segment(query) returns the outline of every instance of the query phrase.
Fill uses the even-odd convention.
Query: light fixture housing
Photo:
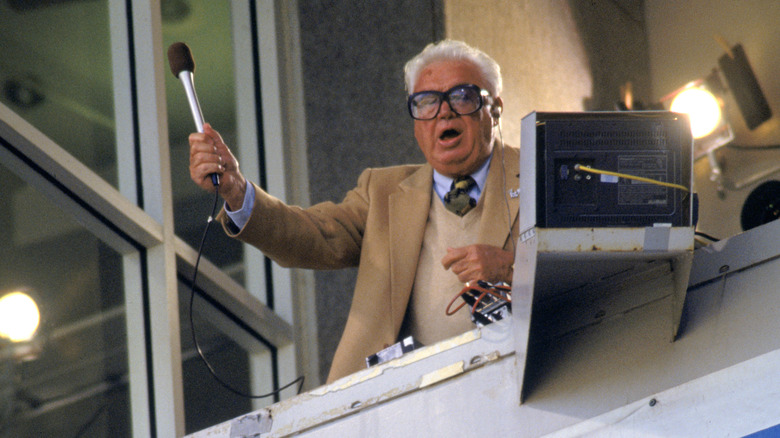
[[[741,44],[737,44],[727,50],[718,60],[718,64],[729,88],[748,128],[753,130],[772,117],[772,111],[753,71],[746,54]]]

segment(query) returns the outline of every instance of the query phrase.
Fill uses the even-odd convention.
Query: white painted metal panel
[[[242,427],[231,421],[192,435],[196,437],[237,436],[260,431],[253,425],[267,428],[260,436],[401,436],[584,436],[741,436],[780,424],[780,339],[775,335],[780,329],[780,296],[775,285],[780,283],[780,258],[775,256],[688,290],[680,337],[671,343],[668,334],[674,322],[668,316],[673,303],[672,295],[659,290],[653,276],[629,287],[616,287],[607,295],[575,304],[585,312],[614,306],[603,318],[589,324],[557,322],[561,328],[529,343],[525,381],[528,396],[521,406],[517,401],[520,354],[512,354],[513,339],[488,340],[485,334],[506,327],[507,320],[482,330],[477,338],[467,342],[450,340],[448,349],[438,345],[427,347],[443,349],[434,354],[418,352],[382,366],[362,372],[252,414]],[[764,240],[776,237],[773,228],[765,226],[749,231]],[[697,250],[693,265],[709,262],[712,252]],[[469,357],[492,357],[478,367],[468,368]],[[621,300],[637,296],[646,297],[632,305],[620,304]],[[426,376],[446,376],[451,372],[449,379],[432,378],[429,385],[420,385]],[[750,252],[750,247],[743,247],[734,254]],[[490,356],[491,348],[500,354]]]

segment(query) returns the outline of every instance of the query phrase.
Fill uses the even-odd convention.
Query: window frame
[[[4,105],[0,104],[0,162],[13,168],[25,180],[123,256],[130,381],[130,399],[133,436],[182,436],[185,430],[178,297],[178,276],[190,278],[198,253],[174,234],[164,77],[167,64],[162,39],[160,0],[109,1],[119,187],[114,187]],[[303,109],[300,76],[287,76],[290,72],[300,75],[300,59],[296,50],[297,30],[282,29],[297,22],[297,3],[269,0],[233,0],[230,6],[254,11],[253,18],[234,13],[234,33],[238,79],[243,87],[261,88],[255,93],[239,93],[238,109],[247,119],[239,123],[239,150],[258,167],[248,166],[250,178],[265,175],[270,190],[283,199],[290,198],[306,203],[306,175],[287,180],[289,166],[305,170]],[[220,305],[229,318],[239,319],[275,350],[274,380],[281,385],[303,373],[317,377],[316,341],[308,341],[304,352],[296,346],[296,339],[316,339],[313,317],[295,328],[302,316],[313,315],[312,275],[271,265],[257,250],[251,249],[243,262],[248,266],[270,266],[271,281],[264,276],[249,277],[246,288],[238,284],[225,272],[204,258],[199,265],[198,289]],[[254,35],[235,35],[243,29],[239,20],[255,20]],[[273,287],[273,309],[264,304],[267,286]],[[243,50],[254,45],[252,58],[243,61]],[[296,393],[293,388],[283,393],[283,399]],[[283,89],[295,91],[283,99]],[[309,359],[304,371],[300,358]],[[257,148],[261,134],[264,150]],[[262,117],[262,134],[256,129]],[[280,65],[277,59],[287,59],[286,65]],[[252,151],[265,155],[251,158]],[[261,161],[267,170],[259,171]],[[261,103],[251,96],[262,96]]]

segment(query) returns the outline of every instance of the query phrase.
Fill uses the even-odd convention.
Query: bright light
[[[721,108],[718,101],[713,94],[704,89],[696,87],[689,87],[680,92],[673,100],[671,104],[670,110],[674,112],[685,113],[689,115],[692,134],[695,139],[704,137],[712,133],[721,121]]]
[[[38,307],[34,300],[27,294],[20,292],[12,292],[0,298],[0,338],[6,338],[13,342],[22,342],[32,339],[36,332],[40,322],[40,315]]]

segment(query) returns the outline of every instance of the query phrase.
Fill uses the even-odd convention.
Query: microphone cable
[[[244,392],[233,387],[222,379],[217,373],[215,369],[206,357],[198,341],[196,334],[193,316],[193,307],[198,271],[204,245],[208,235],[211,224],[214,220],[214,216],[216,212],[219,198],[219,185],[215,184],[214,202],[203,233],[198,249],[194,270],[191,281],[191,285],[189,301],[189,319],[193,343],[198,355],[206,366],[210,373],[220,385],[236,395],[246,398],[253,399],[260,399],[274,396],[278,396],[280,392],[298,383],[298,387],[297,394],[300,394],[304,381],[304,376],[302,375],[284,386],[265,394],[255,395]]]

